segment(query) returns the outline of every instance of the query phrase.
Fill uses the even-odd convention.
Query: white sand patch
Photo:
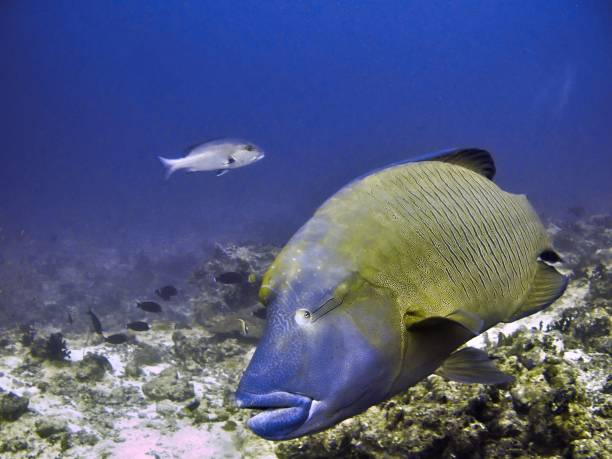
[[[8,370],[11,370],[17,368],[22,362],[23,361],[19,358],[14,356],[9,356],[1,359],[2,365],[2,367]]]
[[[592,358],[581,350],[577,349],[567,351],[563,353],[563,359],[571,363],[573,362],[577,362],[581,360],[588,362],[592,360]]]
[[[109,458],[149,459],[153,457],[184,459],[217,458],[241,458],[242,454],[235,445],[232,434],[223,430],[221,425],[214,424],[209,428],[204,427],[200,428],[189,425],[181,425],[179,429],[173,432],[165,432],[152,427],[150,420],[133,418],[123,420],[118,423],[119,435],[118,441],[105,440],[97,445],[91,450],[85,453],[81,457],[91,458],[104,456]],[[271,454],[266,457],[275,457]]]
[[[120,376],[124,374],[125,368],[125,362],[119,354],[110,352],[104,354],[108,360],[111,365],[116,376]]]
[[[170,367],[171,365],[167,363],[160,363],[160,364],[148,366],[143,366],[142,368],[143,374],[147,377],[159,375],[162,371]]]
[[[572,307],[585,305],[584,299],[588,291],[588,285],[584,283],[580,285],[571,285],[560,299],[552,306],[544,310],[521,319],[510,323],[502,323],[490,329],[486,332],[474,338],[467,343],[468,346],[480,348],[484,348],[487,338],[491,343],[496,343],[500,332],[507,336],[511,335],[521,328],[529,329],[542,327],[545,330],[548,325],[559,319],[565,309]],[[563,349],[563,342],[558,338],[556,345],[559,351]]]
[[[195,395],[195,397],[199,399],[203,397],[204,395],[204,391],[205,387],[202,383],[195,381],[192,382]]]
[[[111,365],[116,376],[121,376],[124,374],[126,362],[124,357],[121,352],[121,348],[103,344],[91,346],[76,347],[76,343],[69,341],[70,355],[70,360],[75,363],[81,361],[87,354],[92,353],[102,355],[107,358],[107,359]]]

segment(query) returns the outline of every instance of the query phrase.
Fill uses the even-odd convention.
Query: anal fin
[[[496,368],[486,352],[475,348],[468,347],[455,352],[449,356],[435,373],[447,379],[457,382],[464,383],[499,384],[511,382],[515,379],[512,376],[502,372]]]
[[[511,322],[541,311],[550,305],[564,293],[568,283],[568,277],[561,274],[553,267],[542,261],[537,262],[537,270],[531,287],[524,301],[517,310],[506,322]]]

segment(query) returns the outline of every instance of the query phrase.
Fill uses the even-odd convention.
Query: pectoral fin
[[[227,160],[224,161],[223,166],[228,166],[236,162],[236,160],[231,156],[230,155],[227,159]]]
[[[230,170],[227,169],[220,169],[216,171],[216,175],[217,177],[221,176],[225,174]]]
[[[460,324],[469,330],[475,335],[479,335],[482,330],[483,325],[483,321],[478,315],[465,310],[457,310],[452,313],[446,316],[447,319],[452,320]]]
[[[486,352],[475,348],[468,347],[455,352],[448,357],[440,368],[435,373],[443,377],[456,382],[464,383],[499,384],[511,382],[515,379],[512,376],[499,371],[494,365]]]
[[[547,307],[562,295],[566,288],[568,283],[568,277],[561,274],[553,267],[543,261],[539,261],[536,273],[530,289],[524,301],[518,309],[506,322],[511,322],[522,318],[540,311]]]
[[[434,326],[447,320],[457,323],[462,326],[475,336],[481,333],[483,325],[483,320],[477,315],[465,310],[456,310],[449,314],[444,316],[438,316],[428,317],[418,321],[415,321],[407,328],[412,329],[422,329]]]

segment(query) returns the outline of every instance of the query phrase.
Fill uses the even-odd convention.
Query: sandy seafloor
[[[385,450],[383,436],[389,435],[387,421],[395,400],[371,410],[327,432],[299,440],[277,443],[258,438],[243,425],[249,414],[233,407],[232,394],[255,347],[253,340],[261,333],[262,323],[252,313],[258,308],[254,286],[221,286],[211,283],[207,273],[241,266],[261,276],[277,249],[247,245],[219,247],[191,276],[189,297],[183,297],[175,308],[182,310],[181,320],[161,316],[151,320],[152,330],[141,333],[130,332],[131,342],[119,345],[105,343],[83,325],[72,331],[56,324],[36,324],[36,336],[43,337],[62,329],[71,356],[63,363],[32,357],[32,344],[23,345],[18,327],[6,327],[0,334],[0,397],[4,397],[4,408],[0,402],[0,458],[165,458],[304,457],[329,455],[359,457],[462,457],[488,457],[479,453],[453,452],[453,438],[433,449],[425,437],[423,448]],[[580,432],[566,445],[529,446],[524,455],[543,457],[606,457],[609,451],[588,449],[609,447],[612,431],[610,421],[610,314],[597,315],[598,327],[604,327],[604,345],[580,344],[576,333],[570,338],[571,328],[558,325],[577,312],[588,315],[594,303],[609,312],[609,281],[600,279],[597,292],[606,298],[594,298],[592,280],[595,265],[610,272],[610,218],[566,231],[550,225],[551,233],[562,233],[561,245],[584,244],[566,257],[565,271],[574,276],[565,295],[551,308],[513,323],[500,325],[473,339],[468,345],[490,349],[515,334],[550,341],[550,349],[537,355],[545,363],[553,353],[557,367],[576,368],[575,384],[591,417],[599,416],[590,433]],[[461,396],[462,386],[432,375],[411,392],[411,409],[415,409],[421,388],[446,384]],[[28,401],[27,407],[2,418],[9,392]],[[489,435],[493,430],[489,421],[477,419],[484,429],[475,445],[491,448]],[[116,328],[124,312],[101,314],[101,319]],[[515,386],[500,390],[516,400],[525,379],[518,378]],[[244,337],[240,332],[238,316],[251,322],[252,336]],[[525,425],[531,415],[514,400],[515,413]],[[550,422],[558,422],[554,416],[572,416],[571,399],[568,412],[553,413]],[[367,442],[380,433],[379,447]],[[105,357],[110,367],[102,359],[86,360],[93,354]],[[510,445],[506,457],[518,457]],[[474,400],[473,386],[464,398]],[[403,442],[400,423],[396,442]],[[520,371],[533,372],[530,364]],[[540,439],[526,435],[532,443]],[[523,434],[506,434],[516,439]],[[89,308],[82,304],[80,314]],[[447,416],[454,416],[451,405]],[[356,429],[352,439],[349,429]]]

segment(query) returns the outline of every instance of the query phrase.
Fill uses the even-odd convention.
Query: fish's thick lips
[[[247,426],[256,434],[264,438],[272,440],[286,438],[286,435],[293,431],[307,420],[312,402],[312,398],[296,394],[285,392],[274,392],[266,394],[258,394],[239,390],[236,395],[236,403],[239,408],[264,410],[247,421]]]

